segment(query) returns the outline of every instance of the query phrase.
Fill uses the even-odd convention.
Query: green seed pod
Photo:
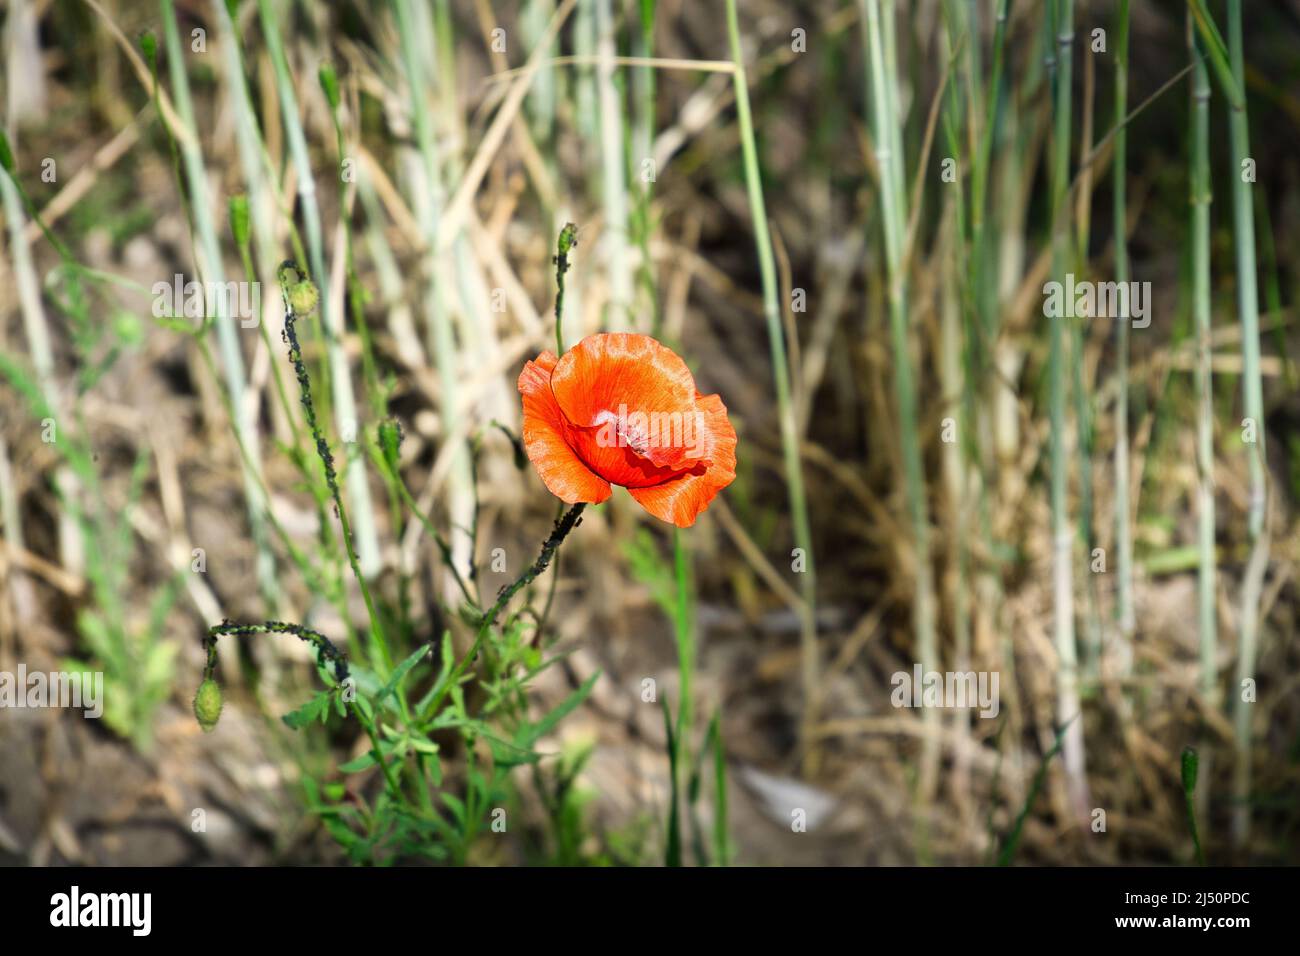
[[[309,317],[316,309],[319,299],[319,292],[316,286],[309,280],[305,279],[289,287],[288,292],[290,305],[297,317]]]
[[[194,710],[198,723],[205,733],[212,731],[218,722],[222,708],[222,697],[220,689],[216,682],[210,678],[205,678],[200,685],[194,700]]]
[[[156,63],[157,40],[151,31],[145,30],[140,34],[139,39],[140,45],[146,61],[152,68]]]
[[[1198,755],[1194,748],[1188,746],[1183,750],[1181,758],[1181,768],[1182,782],[1185,793],[1190,794],[1195,790],[1198,774]]]

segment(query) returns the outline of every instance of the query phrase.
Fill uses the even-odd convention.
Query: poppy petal
[[[526,363],[518,379],[518,386],[523,398],[523,420],[522,437],[526,452],[543,482],[552,494],[569,504],[580,502],[597,503],[605,501],[613,493],[609,482],[594,473],[571,448],[566,438],[569,427],[551,389],[551,376],[557,361],[553,353],[545,351],[535,360]]]
[[[566,435],[571,447],[582,461],[595,473],[613,484],[632,488],[658,485],[691,469],[702,472],[708,464],[695,459],[682,468],[662,467],[655,465],[649,458],[641,457],[631,448],[612,439],[606,429],[569,427]]]
[[[597,430],[594,439],[604,446],[631,451],[656,466],[674,471],[698,468],[702,463],[694,438],[696,389],[692,372],[678,355],[649,336],[631,333],[605,333],[588,336],[560,357],[551,378],[551,386],[564,417],[575,426]],[[610,480],[623,483],[609,473]]]
[[[629,489],[629,493],[653,516],[681,527],[690,527],[719,491],[734,481],[736,461],[735,453],[737,437],[720,396],[698,396],[697,406],[704,416],[707,434],[709,466],[700,473],[687,472],[656,486]]]

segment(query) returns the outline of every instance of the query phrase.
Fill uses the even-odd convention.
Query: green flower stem
[[[221,624],[209,627],[203,641],[207,657],[204,673],[204,681],[213,679],[218,661],[218,638],[222,636],[246,636],[258,634],[279,634],[295,636],[313,646],[316,651],[318,664],[322,667],[330,666],[338,684],[342,687],[350,678],[346,657],[330,640],[318,631],[296,624],[278,621],[270,621],[254,624],[238,624],[224,619]],[[374,723],[354,700],[349,702],[350,709],[367,734],[376,761],[380,766],[390,791],[397,800],[404,800],[399,782],[393,769],[383,755]]]
[[[295,544],[272,510],[268,509],[266,513],[270,525],[312,591],[327,594],[341,615],[351,637],[353,630],[346,614],[346,599],[339,586],[337,577],[329,583],[316,571],[304,553]],[[216,382],[220,383],[215,360],[204,336],[195,332],[194,336],[202,361]],[[219,383],[218,390],[227,415],[233,423],[235,414],[230,395]],[[236,446],[246,467],[251,460],[251,454],[241,436],[235,431]],[[264,497],[269,500],[270,494],[262,476],[258,475],[259,488]]]
[[[557,293],[555,305],[555,333],[557,349],[557,357],[565,353],[562,324],[565,290],[565,273],[570,269],[569,254],[577,242],[576,237],[577,227],[572,223],[566,223],[559,235],[557,243],[557,254],[552,258],[556,268],[556,277]]]
[[[484,639],[501,611],[515,594],[534,580],[546,570],[565,538],[580,522],[586,503],[576,503],[555,524],[536,561],[515,581],[501,590],[496,601],[482,618],[475,638],[469,649],[456,665],[430,704],[427,712],[436,713],[446,695],[459,681],[469,664],[476,656]]]
[[[346,656],[326,637],[319,632],[301,625],[273,620],[254,624],[238,624],[227,619],[209,628],[203,641],[207,657],[204,672],[204,679],[214,677],[218,660],[218,638],[222,636],[248,636],[258,634],[277,634],[294,636],[312,645],[316,651],[318,664],[323,667],[330,666],[337,682],[342,685],[349,679],[349,671]]]
[[[787,356],[779,302],[776,269],[765,208],[735,0],[726,0],[727,23],[734,70],[733,79],[745,177],[762,282],[764,310],[777,398],[786,482],[789,496],[794,542],[805,558],[805,569],[801,575],[801,662],[805,712],[800,737],[807,758],[820,698],[820,655],[816,631],[816,582],[811,530],[804,485]]]
[[[162,0],[162,19],[177,113],[188,135],[179,143],[188,185],[189,205],[197,238],[200,269],[207,281],[223,287],[225,282],[221,251],[211,208],[206,169],[200,146],[173,0]],[[259,585],[272,606],[279,596],[274,560],[265,532],[267,504],[259,489],[261,470],[256,423],[249,415],[244,397],[246,389],[245,370],[233,316],[227,315],[227,303],[219,295],[214,303],[217,337],[235,416],[233,422],[235,430],[245,441],[249,454],[244,476],[245,494],[252,532],[258,554],[257,568]]]
[[[375,604],[366,578],[360,565],[347,510],[342,501],[332,454],[318,422],[311,394],[311,386],[296,331],[296,323],[301,300],[305,297],[310,300],[310,283],[304,280],[291,284],[288,274],[302,275],[300,268],[293,261],[287,261],[280,266],[279,277],[285,301],[284,338],[289,347],[289,359],[296,373],[302,403],[315,446],[324,468],[326,483],[333,499],[342,530],[342,536],[350,565],[363,597],[371,626],[371,642],[384,662],[387,671],[391,672],[393,663],[382,619]]]
[[[276,15],[269,0],[258,0],[263,31],[275,74],[289,149],[298,179],[299,197],[306,228],[308,256],[311,272],[319,283],[321,325],[327,354],[328,382],[336,422],[340,428],[357,421],[356,401],[341,337],[347,310],[341,303],[338,308],[338,331],[334,331],[325,259],[323,233],[316,195],[316,186],[289,66]],[[370,492],[366,478],[364,456],[358,455],[347,458],[348,489],[353,506],[356,530],[355,542],[349,532],[349,547],[357,552],[353,567],[369,578],[379,571],[381,560]],[[385,645],[383,649],[386,660],[390,653]]]
[[[463,597],[472,608],[478,610],[478,604],[472,596],[464,579],[453,561],[449,544],[429,518],[424,513],[399,474],[394,471],[395,487],[402,499],[434,540]]]

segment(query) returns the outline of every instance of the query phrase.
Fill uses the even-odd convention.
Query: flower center
[[[600,411],[592,424],[599,429],[598,436],[602,437],[612,435],[618,447],[629,447],[639,456],[648,457],[651,440],[648,424],[640,420],[646,416],[627,415],[625,405],[619,414],[608,410]]]

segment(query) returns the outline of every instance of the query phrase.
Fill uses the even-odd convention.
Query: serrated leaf
[[[324,724],[328,717],[332,700],[334,696],[333,691],[324,691],[319,693],[302,706],[282,717],[283,722],[292,729],[298,730],[317,720]]]

